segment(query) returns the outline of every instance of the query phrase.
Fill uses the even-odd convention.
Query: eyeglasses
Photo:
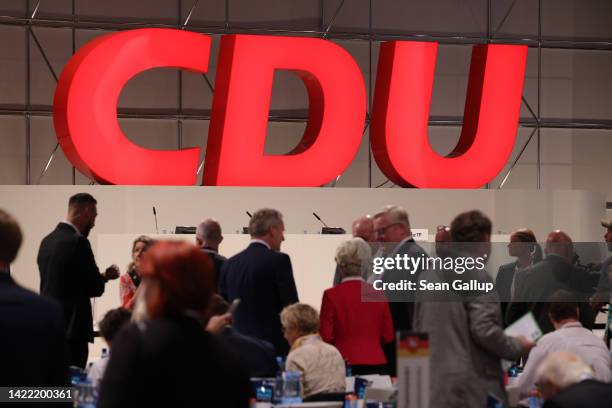
[[[381,228],[377,229],[374,230],[374,234],[377,235],[384,235],[388,229],[394,226],[402,224],[398,222],[394,223],[393,223]]]

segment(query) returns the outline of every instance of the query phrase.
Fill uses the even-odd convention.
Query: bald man
[[[207,253],[214,265],[215,280],[216,284],[219,280],[219,276],[223,263],[228,259],[219,254],[219,246],[223,239],[222,231],[220,225],[216,220],[209,218],[201,222],[196,229],[196,244],[206,253]]]
[[[554,328],[548,317],[548,300],[552,294],[559,290],[566,290],[574,295],[566,301],[580,302],[580,314],[579,318],[584,327],[591,328],[592,324],[592,316],[587,305],[581,301],[588,299],[587,295],[576,290],[578,283],[572,262],[575,254],[573,242],[568,234],[559,230],[550,233],[547,237],[545,251],[546,257],[543,261],[525,269],[517,278],[514,301],[509,305],[506,313],[507,323],[511,324],[531,310],[544,333],[552,332]]]
[[[368,243],[372,243],[375,239],[373,228],[373,218],[370,214],[366,214],[356,219],[352,222],[352,236],[357,238],[361,238]],[[336,286],[341,283],[342,278],[338,267],[336,267],[333,282],[333,286]],[[362,276],[363,279],[367,281],[370,276]]]

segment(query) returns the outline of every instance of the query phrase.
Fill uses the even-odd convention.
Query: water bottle
[[[358,408],[358,401],[357,396],[353,394],[350,394],[345,397],[345,399],[344,408]]]
[[[529,408],[542,408],[542,401],[537,390],[532,390],[529,397]]]
[[[351,377],[352,375],[352,367],[351,363],[347,360],[343,360],[345,361],[346,374],[346,377]]]
[[[281,403],[282,399],[283,391],[283,383],[284,385],[283,375],[285,364],[283,357],[277,355],[276,359],[277,363],[277,370],[274,387],[273,398],[273,403]]]

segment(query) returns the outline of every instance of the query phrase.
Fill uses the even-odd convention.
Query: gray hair
[[[221,239],[222,231],[220,225],[216,220],[212,219],[206,219],[199,224],[196,230],[196,237],[205,242],[214,241],[218,241]]]
[[[249,232],[252,237],[259,237],[264,235],[273,227],[279,227],[283,221],[283,217],[281,213],[277,210],[268,208],[264,208],[256,211],[251,218],[249,224]]]
[[[535,376],[535,383],[539,384],[547,382],[553,384],[562,389],[586,379],[590,379],[594,378],[594,370],[576,354],[565,351],[562,351],[549,354],[537,368]]]
[[[342,277],[355,276],[367,277],[367,272],[370,264],[371,254],[370,246],[361,238],[358,237],[341,243],[336,250],[336,254],[335,259],[340,269]]]
[[[397,223],[405,225],[408,230],[410,230],[410,224],[409,217],[407,211],[403,207],[396,205],[387,205],[380,211],[374,215],[374,218],[378,218],[385,215],[388,216],[391,223]]]

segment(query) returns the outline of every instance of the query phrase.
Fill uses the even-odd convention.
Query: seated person
[[[378,374],[387,374],[387,361],[381,344],[393,342],[394,335],[393,324],[388,304],[384,295],[377,292],[367,283],[363,281],[362,269],[369,266],[369,258],[370,249],[366,243],[358,237],[342,243],[336,251],[336,260],[341,278],[340,284],[324,292],[321,306],[320,333],[322,339],[338,348],[343,357],[352,365],[352,371],[355,375]],[[382,298],[377,301],[363,301],[363,296]]]
[[[116,308],[108,311],[99,323],[99,329],[102,336],[108,345],[109,353],[105,355],[103,355],[101,359],[93,363],[93,364],[88,371],[88,378],[93,385],[97,388],[101,379],[102,379],[108,362],[113,339],[123,325],[129,322],[131,316],[131,312],[123,308]]]
[[[324,342],[318,334],[319,326],[319,317],[317,311],[309,305],[297,303],[284,308],[280,314],[280,318],[285,338],[289,343],[291,348],[287,358],[285,367],[286,371],[300,371],[302,375],[302,383],[303,397],[307,398],[316,394],[345,392],[345,365],[341,355],[336,348]]]
[[[600,408],[609,407],[612,400],[612,385],[593,380],[594,372],[588,364],[575,354],[568,352],[558,352],[550,354],[537,369],[535,377],[537,386],[545,402],[542,408]]]
[[[594,379],[609,383],[612,379],[610,353],[604,342],[589,330],[584,328],[579,321],[579,305],[575,302],[567,301],[572,299],[573,293],[562,289],[554,293],[550,298],[549,315],[550,321],[556,330],[543,336],[531,351],[523,372],[519,378],[519,386],[521,390],[521,395],[527,396],[535,386],[535,377],[536,371],[541,363],[549,354],[559,351],[567,351],[577,355],[594,369]]]
[[[269,342],[241,334],[234,328],[230,324],[221,330],[218,334],[219,338],[226,347],[232,352],[243,365],[250,377],[274,377],[278,368],[275,357],[275,350],[273,345]],[[229,311],[229,305],[220,295],[214,294],[209,307],[209,315],[214,316],[223,316]]]

